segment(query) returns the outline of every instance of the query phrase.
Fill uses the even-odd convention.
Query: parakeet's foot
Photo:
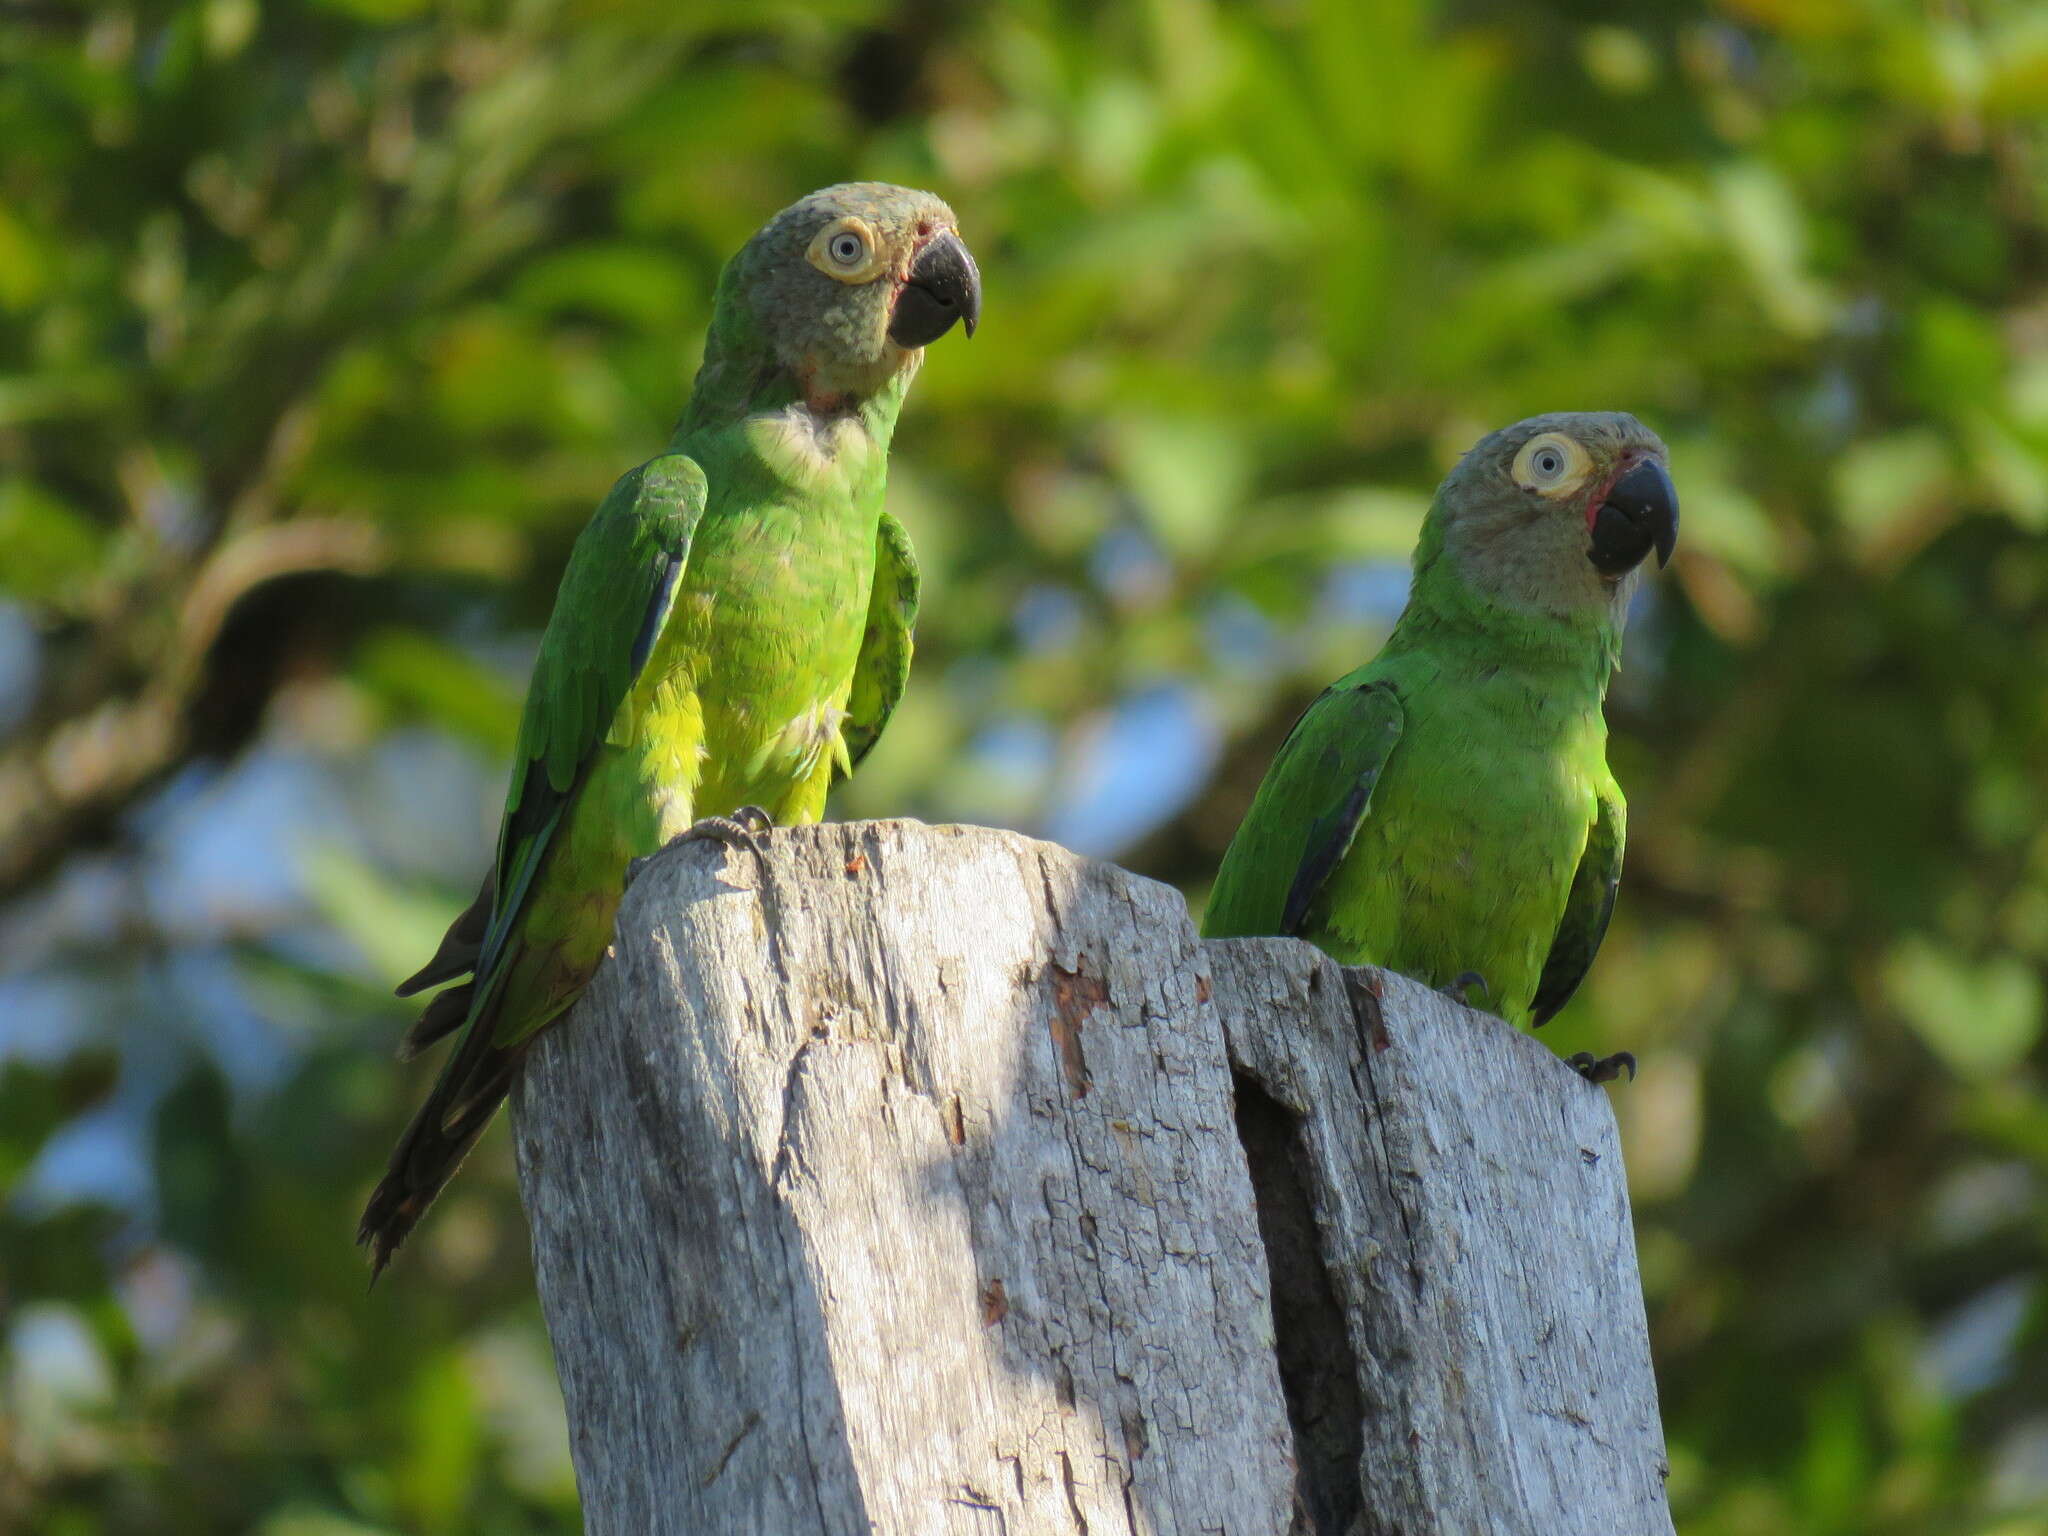
[[[1461,973],[1442,989],[1442,993],[1465,1007],[1490,1007],[1493,1000],[1492,988],[1483,975],[1476,970],[1469,970]],[[1475,986],[1479,991],[1481,1002],[1474,1005],[1469,994]]]
[[[1567,1059],[1567,1064],[1588,1081],[1596,1084],[1618,1079],[1625,1068],[1631,1082],[1635,1079],[1637,1068],[1636,1058],[1627,1051],[1615,1053],[1604,1058],[1596,1058],[1589,1052],[1582,1051]]]
[[[711,816],[700,819],[673,840],[677,843],[701,840],[716,841],[729,848],[744,848],[757,854],[763,852],[762,838],[774,829],[773,818],[760,806],[748,805],[737,808],[730,816]]]

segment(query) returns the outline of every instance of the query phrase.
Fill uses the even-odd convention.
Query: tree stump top
[[[569,1020],[538,1042],[514,1098],[520,1170],[590,1532],[1241,1532],[1665,1532],[1660,1441],[1615,1128],[1603,1098],[1535,1041],[1399,978],[1343,970],[1294,940],[1200,942],[1172,889],[1012,833],[885,821],[777,830],[763,855],[687,843],[644,863],[621,910],[615,951]]]

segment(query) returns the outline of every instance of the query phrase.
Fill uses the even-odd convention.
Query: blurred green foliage
[[[0,16],[0,585],[17,680],[0,691],[0,1175],[0,1526],[47,1533],[253,1531],[268,1536],[573,1529],[575,1499],[502,1136],[493,1136],[375,1296],[348,1241],[357,1207],[422,1082],[387,1060],[403,1014],[386,995],[476,879],[529,651],[571,537],[615,474],[658,448],[685,392],[718,263],[775,207],[855,174],[929,185],[953,202],[987,279],[982,335],[935,349],[899,433],[891,486],[930,583],[912,695],[838,811],[990,819],[1071,835],[1199,893],[1269,753],[1311,689],[1371,653],[1429,487],[1481,431],[1542,408],[1632,408],[1667,436],[1686,509],[1682,553],[1638,619],[1611,709],[1633,840],[1615,933],[1552,1045],[1637,1051],[1643,1076],[1614,1095],[1627,1140],[1681,1529],[1701,1535],[2048,1533],[2048,1051],[2041,1045],[2048,908],[2048,17],[2036,0],[1724,0],[1724,4],[1151,0],[1136,5],[482,0],[28,0]],[[1171,757],[1115,756],[1159,700],[1173,700]]]

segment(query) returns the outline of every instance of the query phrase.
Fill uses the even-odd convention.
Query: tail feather
[[[474,969],[479,957],[495,899],[496,874],[495,865],[486,874],[478,897],[451,924],[433,957],[417,972],[397,986],[396,995],[406,998],[427,988],[469,973]]]
[[[528,1044],[495,1045],[491,1019],[479,1017],[395,1146],[385,1175],[367,1201],[357,1236],[357,1244],[371,1246],[372,1285],[467,1155],[505,1097]]]
[[[477,983],[472,981],[448,989],[436,996],[406,1033],[397,1049],[399,1061],[409,1061],[451,1032],[460,1028],[467,1018]]]

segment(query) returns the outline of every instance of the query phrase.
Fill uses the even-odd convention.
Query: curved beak
[[[971,255],[955,233],[945,231],[930,239],[918,254],[894,306],[887,334],[892,342],[906,348],[922,347],[940,338],[959,320],[970,338],[974,334],[980,310],[981,292],[978,270]]]
[[[1639,565],[1654,547],[1661,566],[1667,564],[1676,544],[1679,515],[1676,489],[1663,465],[1648,458],[1632,467],[1615,482],[1591,519],[1591,562],[1604,575],[1616,578]]]

